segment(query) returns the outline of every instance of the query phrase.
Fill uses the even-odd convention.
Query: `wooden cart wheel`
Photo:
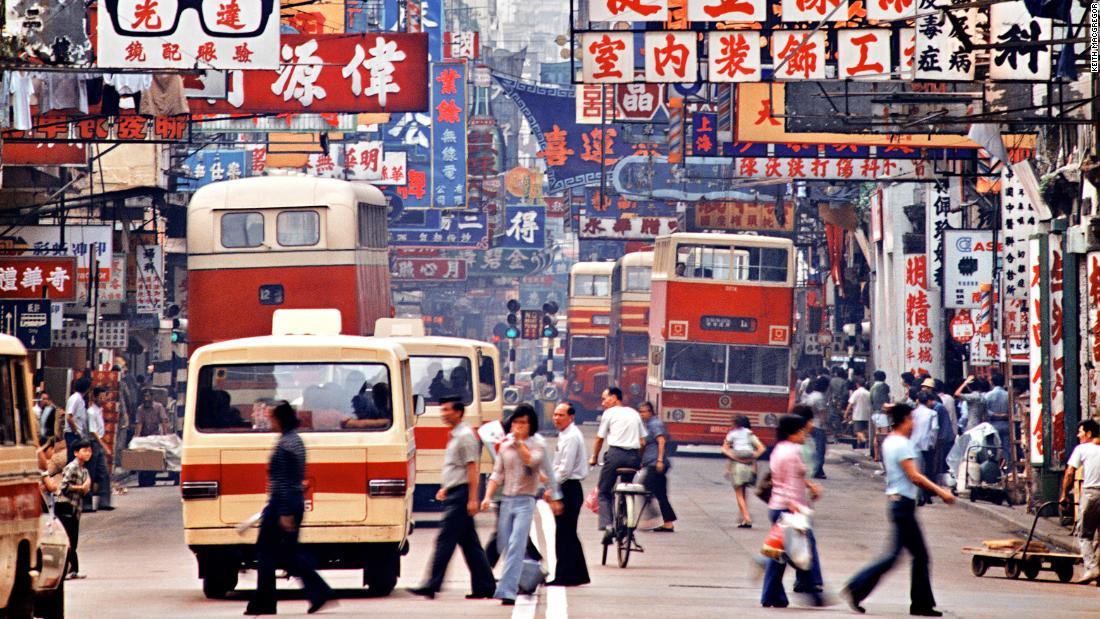
[[[1031,580],[1035,580],[1038,576],[1042,569],[1042,562],[1038,559],[1032,558],[1024,562],[1022,568],[1023,572],[1027,579]]]
[[[1074,564],[1070,561],[1061,561],[1055,561],[1053,568],[1060,582],[1065,583],[1070,582],[1072,579],[1074,571]]]
[[[985,558],[976,555],[972,557],[971,566],[971,570],[974,576],[981,577],[985,574],[989,566]]]
[[[1017,579],[1021,574],[1022,569],[1021,562],[1016,559],[1008,559],[1005,564],[1005,573],[1007,578]]]

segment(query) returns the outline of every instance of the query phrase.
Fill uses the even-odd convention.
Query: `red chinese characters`
[[[761,74],[760,47],[760,33],[752,31],[714,31],[708,34],[709,70],[709,79],[713,82],[730,82],[759,81]]]
[[[923,254],[905,256],[905,300],[904,311],[905,341],[904,352],[906,365],[911,372],[918,375],[923,373],[934,374],[936,359],[935,337],[931,329],[930,313],[931,309],[928,292],[927,267],[927,257]]]
[[[560,166],[565,165],[569,157],[575,153],[574,149],[567,148],[567,144],[568,132],[562,129],[555,123],[551,130],[544,134],[546,144],[544,149],[536,153],[536,155],[545,159],[547,166]]]
[[[766,17],[766,3],[762,0],[687,0],[689,21],[700,22],[734,21],[751,22],[763,21]]]
[[[842,78],[869,79],[887,79],[891,66],[890,45],[891,39],[889,30],[849,29],[837,31],[838,51],[838,68]]]
[[[845,21],[849,18],[848,0],[782,0],[782,20],[786,22],[819,21],[823,19],[830,21]]]
[[[915,15],[915,11],[916,3],[912,0],[869,0],[866,2],[868,19],[881,20],[896,19],[902,17],[911,17]]]
[[[592,0],[589,5],[590,21],[665,21],[668,17],[668,0]]]
[[[645,65],[647,82],[696,82],[698,70],[697,64],[696,33],[690,32],[650,32],[645,34]]]
[[[784,79],[825,79],[825,71],[826,33],[822,31],[810,34],[799,31],[777,31],[772,37],[773,57],[782,62],[782,67],[777,70],[777,77]]]
[[[628,82],[633,79],[633,56],[634,52],[633,39],[631,33],[589,33],[582,36],[583,56],[582,68],[585,82],[598,83],[617,83]]]

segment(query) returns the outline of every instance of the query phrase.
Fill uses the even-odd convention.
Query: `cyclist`
[[[617,387],[608,387],[602,394],[601,404],[604,408],[593,451],[588,463],[595,467],[605,440],[609,446],[598,481],[599,527],[605,531],[603,544],[609,544],[612,537],[612,501],[614,489],[618,476],[616,472],[618,468],[641,468],[641,450],[645,443],[646,430],[638,410],[622,405],[622,391]]]

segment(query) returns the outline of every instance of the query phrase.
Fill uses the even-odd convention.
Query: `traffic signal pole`
[[[509,312],[506,319],[507,324],[506,335],[509,341],[509,352],[508,356],[509,366],[509,373],[508,382],[509,386],[515,386],[516,366],[516,341],[520,334],[518,318],[517,314],[520,310],[521,306],[518,300],[512,299],[506,303],[506,308]]]

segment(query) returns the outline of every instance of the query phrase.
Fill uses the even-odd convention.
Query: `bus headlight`
[[[670,412],[670,420],[677,422],[682,422],[685,418],[685,414],[684,410],[680,409],[675,409]]]
[[[777,427],[777,421],[778,419],[776,415],[772,413],[767,413],[763,418],[763,425],[766,427]]]

